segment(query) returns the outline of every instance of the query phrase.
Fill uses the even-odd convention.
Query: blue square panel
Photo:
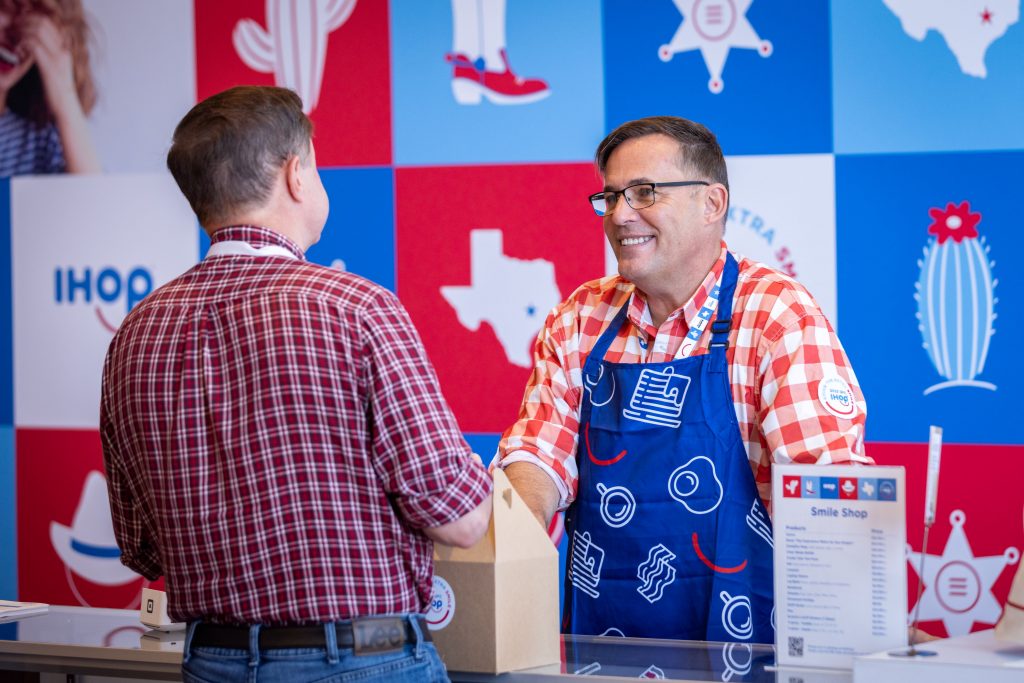
[[[1019,0],[1007,2],[919,2],[912,0],[835,0],[832,9],[832,29],[834,72],[835,145],[837,153],[855,153],[1024,149],[1024,27],[1019,20]]]
[[[628,120],[654,115],[676,115],[701,122],[717,134],[726,154],[764,154],[832,152],[829,23],[828,3],[823,0],[655,0],[639,3],[629,0],[607,0],[604,4],[605,81],[607,125],[609,129]]]
[[[330,213],[320,241],[308,250],[307,257],[311,262],[343,269],[366,278],[393,291],[395,286],[394,183],[393,170],[388,167],[372,168],[346,168],[320,169],[320,174],[330,200]]]
[[[838,307],[843,321],[842,338],[864,392],[868,407],[867,436],[870,441],[911,442],[926,440],[930,424],[944,427],[944,441],[951,443],[1022,444],[1024,436],[1018,426],[1019,340],[1024,332],[1024,271],[1013,266],[1014,257],[1024,250],[1024,235],[1019,228],[1019,202],[1015,185],[1024,161],[1024,152],[981,153],[840,156],[836,158],[837,200]]]
[[[518,0],[506,3],[489,0],[453,0],[449,1],[391,0],[395,161],[401,165],[437,165],[491,162],[589,161],[603,133],[603,84],[601,68],[600,4],[586,0]]]
[[[318,169],[329,198],[331,210],[320,240],[307,251],[307,259],[311,262],[348,271],[366,278],[393,291],[395,287],[394,193],[393,170],[388,167],[373,168],[348,168]],[[211,241],[201,228],[198,232],[200,257],[205,257]]]

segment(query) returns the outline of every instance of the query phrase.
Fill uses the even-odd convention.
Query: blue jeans
[[[246,650],[209,647],[192,647],[192,638],[198,622],[189,623],[184,647],[182,673],[184,683],[232,683],[236,681],[252,683],[303,683],[315,681],[322,683],[353,681],[386,681],[398,683],[450,683],[443,663],[433,643],[418,639],[416,643],[408,643],[402,649],[383,654],[355,655],[351,648],[338,648],[333,625],[325,625],[326,647],[318,648],[271,649],[260,650],[257,645],[260,625],[250,627],[250,648]],[[415,631],[420,634],[420,621],[411,620]]]

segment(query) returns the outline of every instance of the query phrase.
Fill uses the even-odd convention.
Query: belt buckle
[[[405,620],[401,617],[364,617],[351,620],[354,639],[354,655],[379,654],[401,650],[406,642]]]

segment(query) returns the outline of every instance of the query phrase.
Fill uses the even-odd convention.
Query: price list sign
[[[773,511],[775,606],[777,659],[779,666],[851,669],[854,656],[907,645],[906,520],[905,478],[903,467],[785,465],[773,467]]]

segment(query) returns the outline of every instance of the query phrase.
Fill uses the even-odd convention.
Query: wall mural
[[[1023,250],[1016,182],[1024,161],[1024,89],[1019,86],[1024,43],[1019,0],[928,3],[905,0],[576,0],[450,0],[222,0],[81,0],[86,25],[73,30],[37,2],[6,18],[11,26],[39,14],[74,48],[74,80],[24,59],[9,31],[0,42],[0,93],[6,99],[33,68],[44,82],[76,83],[74,92],[52,102],[36,92],[37,111],[83,118],[87,134],[65,137],[12,104],[0,118],[0,255],[8,274],[0,282],[0,597],[63,604],[133,607],[147,582],[122,567],[112,540],[97,426],[100,370],[106,347],[125,314],[147,294],[194,263],[209,246],[163,165],[173,126],[196,100],[235,84],[277,84],[296,89],[315,124],[318,159],[332,208],[323,239],[309,253],[310,260],[365,276],[396,292],[410,311],[468,441],[487,461],[518,408],[530,369],[532,340],[550,308],[584,281],[615,271],[602,229],[585,198],[602,185],[591,158],[603,134],[626,119],[672,113],[703,122],[716,132],[728,158],[732,195],[725,238],[732,248],[797,277],[814,293],[842,338],[868,401],[867,452],[879,463],[907,468],[910,601],[923,581],[921,617],[930,633],[958,635],[996,622],[1024,547],[1017,513],[1024,504],[1018,473],[1024,465],[1024,438],[1015,417],[1018,366],[1014,343],[1024,332],[1024,274],[1010,264]],[[929,549],[920,547],[927,437],[931,423],[944,427],[945,442],[938,514]],[[672,552],[653,547],[644,573],[650,601],[674,575]],[[602,491],[602,513],[610,525],[630,523],[632,492],[618,486]],[[602,550],[591,543],[588,565],[575,567],[575,581],[597,592]],[[548,531],[565,555],[567,540],[561,518]],[[729,671],[741,672],[750,662],[723,650]]]

